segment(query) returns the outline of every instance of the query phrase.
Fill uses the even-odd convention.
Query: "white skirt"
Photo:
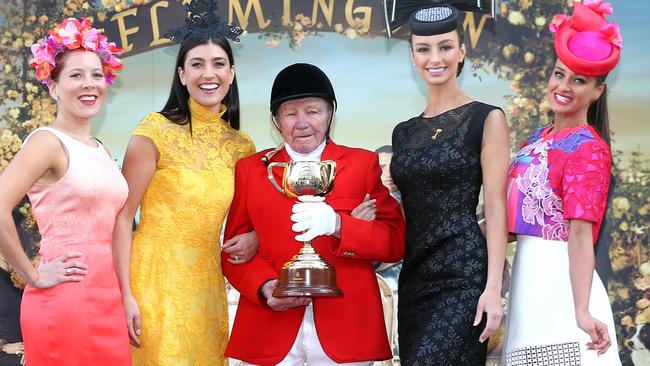
[[[503,362],[507,366],[534,365],[542,366],[571,365],[590,366],[594,365],[613,366],[621,365],[618,353],[613,317],[608,296],[601,280],[594,270],[590,295],[589,308],[591,315],[607,325],[612,344],[605,354],[598,356],[596,351],[586,349],[586,344],[591,341],[589,336],[576,325],[573,296],[569,271],[568,242],[553,241],[531,236],[519,235],[512,273]]]

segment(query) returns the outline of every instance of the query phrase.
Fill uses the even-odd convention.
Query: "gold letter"
[[[356,26],[356,23],[353,14],[362,13],[365,15],[360,19],[362,23],[362,30],[366,32],[370,29],[372,10],[371,6],[365,6],[353,8],[354,0],[347,0],[345,8],[345,17],[347,22],[349,26],[354,27]]]
[[[472,48],[475,48],[479,40],[481,34],[489,15],[483,15],[480,20],[477,28],[474,19],[474,13],[470,12],[466,12],[466,17],[463,26],[464,30],[469,28],[470,42]]]
[[[229,3],[228,22],[231,23],[233,22],[233,9],[239,21],[241,28],[246,29],[248,25],[248,19],[252,10],[254,9],[256,15],[256,19],[260,28],[260,29],[264,29],[270,24],[270,20],[265,20],[263,16],[261,7],[260,0],[248,0],[245,12],[243,10],[241,5],[238,0],[230,0]]]
[[[332,21],[333,9],[334,2],[331,0],[329,0],[329,6],[324,2],[327,0],[314,0],[313,6],[312,17],[312,23],[315,24],[317,23],[318,8],[322,8],[323,16],[324,14],[328,26],[332,27]]]
[[[291,21],[291,0],[284,0],[283,5],[283,12],[282,21],[283,23]]]
[[[153,40],[150,44],[150,48],[151,47],[171,42],[171,40],[164,38],[161,39],[160,36],[159,24],[157,14],[157,8],[162,7],[167,8],[169,4],[168,1],[163,1],[156,3],[152,6],[150,10],[151,22],[152,28]]]
[[[128,44],[128,35],[133,34],[138,32],[139,27],[135,27],[127,29],[124,22],[124,18],[128,16],[135,16],[137,13],[137,8],[132,8],[132,9],[122,12],[116,14],[111,18],[111,22],[117,20],[121,41],[122,47],[126,53],[132,50],[134,44]]]

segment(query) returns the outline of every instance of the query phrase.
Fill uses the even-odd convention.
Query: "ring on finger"
[[[233,255],[233,260],[238,261],[240,260],[240,257],[236,255],[234,257]]]
[[[66,275],[69,274],[71,274],[72,270],[71,268],[66,268],[65,271]]]

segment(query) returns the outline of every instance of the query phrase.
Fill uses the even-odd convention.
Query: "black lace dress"
[[[482,180],[480,153],[484,122],[489,112],[497,107],[477,102],[471,102],[432,118],[415,117],[396,126],[392,138],[394,154],[391,164],[391,176],[401,192],[407,227],[405,256],[399,279],[398,324],[401,364],[408,366],[434,365],[439,366],[458,366],[485,365],[487,342],[479,343],[479,337],[485,325],[485,315],[482,323],[474,328],[473,321],[479,297],[484,289],[487,277],[487,252],[486,241],[477,224],[476,211]]]

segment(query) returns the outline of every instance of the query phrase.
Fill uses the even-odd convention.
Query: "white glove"
[[[294,237],[299,241],[308,241],[322,235],[330,235],[335,232],[336,222],[336,214],[333,208],[324,202],[324,198],[316,196],[299,196],[298,199],[302,202],[294,204],[292,210],[293,214],[290,219],[295,223],[292,227],[293,232],[303,233]]]

